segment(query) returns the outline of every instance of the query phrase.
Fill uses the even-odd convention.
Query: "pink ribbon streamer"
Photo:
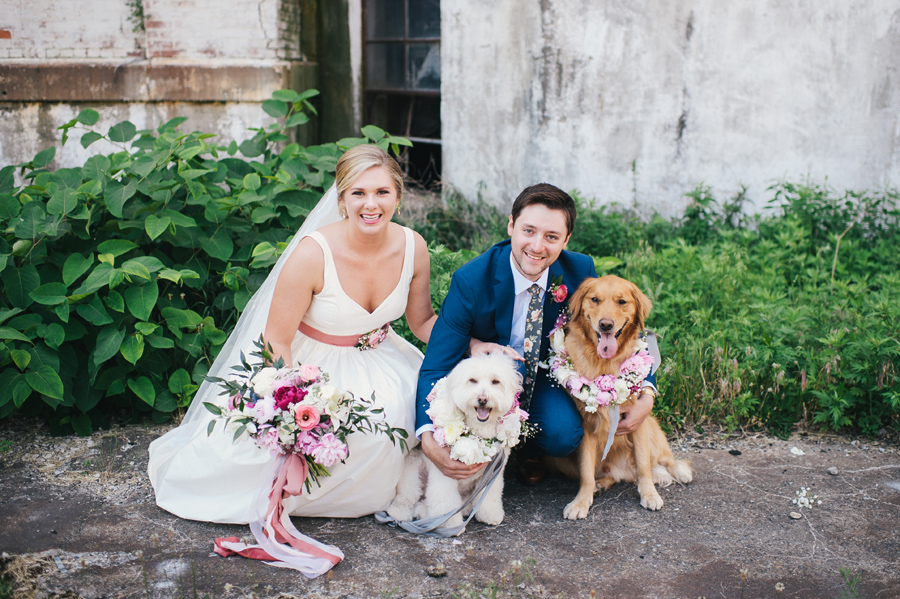
[[[239,555],[252,559],[264,560],[270,565],[294,569],[311,578],[324,574],[343,559],[344,555],[337,547],[324,544],[302,534],[295,528],[283,506],[283,498],[301,495],[308,475],[308,465],[303,457],[293,453],[278,458],[267,471],[272,482],[267,498],[261,494],[257,499],[257,505],[262,509],[257,521],[251,522],[250,526],[258,545],[248,545],[239,541],[236,537],[216,538],[214,544],[214,552],[224,557]]]

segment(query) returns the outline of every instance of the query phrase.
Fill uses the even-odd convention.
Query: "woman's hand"
[[[486,466],[487,463],[468,465],[460,461],[450,458],[450,447],[441,447],[434,439],[433,432],[427,431],[422,433],[421,438],[421,446],[424,453],[446,477],[457,480],[469,478]]]
[[[491,342],[484,342],[474,338],[471,338],[469,345],[469,351],[472,356],[478,356],[496,352],[499,352],[507,354],[515,360],[525,362],[524,358],[508,345],[504,346]]]

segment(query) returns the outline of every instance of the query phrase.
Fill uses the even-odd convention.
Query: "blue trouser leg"
[[[539,370],[530,406],[528,410],[530,416],[529,421],[541,428],[534,438],[528,440],[522,451],[525,458],[547,455],[561,457],[568,455],[577,449],[583,436],[583,430],[581,417],[572,399],[567,392],[558,386],[551,384],[545,370]]]

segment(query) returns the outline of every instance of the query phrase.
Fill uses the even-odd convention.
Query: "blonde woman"
[[[335,186],[325,194],[292,241],[260,290],[255,294],[209,373],[223,377],[261,333],[287,364],[312,363],[329,373],[331,384],[365,398],[374,397],[390,426],[404,428],[414,443],[415,393],[422,353],[391,330],[377,348],[360,351],[357,339],[405,315],[413,334],[427,343],[435,318],[430,299],[428,250],[421,236],[391,221],[403,193],[402,175],[396,161],[375,146],[363,145],[348,150],[338,161]],[[253,517],[263,469],[272,456],[245,437],[236,443],[219,429],[208,437],[206,428],[212,415],[202,407],[202,402],[224,403],[216,386],[205,382],[196,395],[182,425],[151,443],[148,470],[159,507],[186,519],[247,524]],[[393,497],[405,456],[385,435],[353,434],[348,439],[350,456],[308,493],[284,500],[285,511],[297,516],[358,517],[386,508]]]

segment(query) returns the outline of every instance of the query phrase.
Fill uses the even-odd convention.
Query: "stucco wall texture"
[[[683,194],[701,182],[711,186],[721,200],[748,185],[748,196],[760,207],[770,196],[765,189],[779,179],[824,182],[839,189],[871,189],[900,182],[900,4],[895,0],[848,1],[844,0],[735,2],[712,0],[543,0],[539,2],[463,0],[442,0],[442,110],[444,177],[470,199],[479,195],[505,206],[527,185],[544,180],[603,202],[635,203],[671,215],[680,214],[687,201]]]

